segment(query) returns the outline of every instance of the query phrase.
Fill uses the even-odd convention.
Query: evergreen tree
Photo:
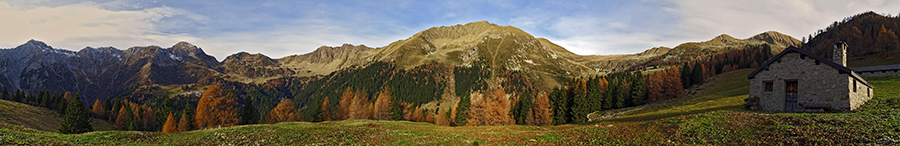
[[[0,99],[7,100],[9,100],[9,94],[8,89],[4,87],[4,89],[3,89],[1,94],[0,92]]]
[[[398,120],[403,120],[402,109],[400,106],[399,101],[399,99],[394,99],[394,101],[390,103],[394,104],[391,107],[391,120],[395,120],[400,121]],[[462,122],[465,123],[465,122],[466,121]],[[456,116],[459,117],[461,116]],[[459,119],[458,117],[457,119]]]
[[[76,96],[76,100],[73,100],[68,106],[66,110],[65,119],[61,124],[60,128],[58,129],[61,133],[68,134],[77,134],[86,132],[93,131],[93,127],[90,124],[91,120],[89,117],[87,109],[82,102],[79,96]]]
[[[691,81],[692,81],[691,76],[691,71],[692,71],[689,66],[688,63],[684,63],[681,67],[681,76],[680,76],[683,87],[685,89],[689,88],[693,85]]]
[[[179,123],[178,127],[177,125],[178,131],[188,131],[193,129],[192,123],[193,123],[192,119],[194,119],[193,114],[194,111],[193,106],[189,105],[191,104],[186,103],[184,108],[183,113],[181,116],[181,121],[180,119]]]
[[[39,93],[40,101],[40,106],[43,107],[50,108],[51,100],[47,91],[43,91]]]
[[[246,96],[244,100],[246,102],[245,103],[242,110],[241,119],[242,125],[252,124],[256,124],[258,120],[256,120],[257,115],[256,114],[256,109],[253,104],[253,98],[250,96]]]
[[[20,102],[20,103],[23,102],[24,96],[22,91],[17,89],[17,90],[14,96],[13,101]]]
[[[457,106],[457,112],[454,120],[455,120],[454,124],[457,126],[462,126],[467,124],[467,119],[469,118],[469,114],[468,113],[470,104],[471,104],[469,95],[464,94],[461,98],[460,96],[459,102]],[[395,106],[395,107],[399,109],[399,106]]]
[[[26,92],[24,98],[22,102],[23,103],[30,105],[34,105],[32,104],[33,102],[32,103],[33,99],[33,95],[32,97],[31,93]]]
[[[68,104],[67,100],[65,100],[61,96],[57,102],[57,112],[62,115],[65,115],[67,111],[66,109],[67,109]]]
[[[113,107],[112,102],[109,97],[103,102],[103,106],[101,106],[105,109],[103,109],[106,113],[110,113],[110,115],[114,114],[115,112],[112,111]]]
[[[615,77],[610,83],[609,81],[609,88],[607,92],[607,97],[612,100],[611,101],[606,103],[613,109],[622,108],[624,105],[624,98],[621,93],[622,84],[621,83],[618,78],[619,77]]]
[[[702,85],[704,82],[703,73],[702,75],[702,70],[701,66],[702,66],[700,62],[696,62],[693,67],[691,74],[691,79],[692,84],[697,85]]]
[[[520,96],[518,101],[513,111],[514,117],[515,115],[516,124],[523,125],[527,124],[526,123],[526,119],[528,115],[528,113],[532,111],[534,102],[533,102],[531,93],[526,91]]]
[[[565,89],[563,88],[557,88],[559,87],[552,89],[550,97],[551,108],[553,119],[552,121],[554,125],[557,125],[569,123],[569,110],[568,108],[570,107],[569,102],[566,97]]]
[[[636,72],[632,81],[631,82],[631,86],[630,91],[632,99],[631,103],[636,106],[637,105],[641,105],[646,103],[646,95],[647,89],[646,84],[645,84],[643,75],[639,72]]]
[[[144,125],[141,114],[139,113],[142,113],[142,108],[138,107],[136,107],[134,113],[138,113],[136,114],[132,114],[130,111],[126,117],[127,119],[128,117],[128,122],[127,122],[129,129],[129,130],[136,131],[143,131],[144,129]]]
[[[586,79],[580,79],[575,81],[576,82],[572,89],[570,93],[569,98],[571,98],[572,104],[572,108],[570,109],[571,115],[571,122],[576,123],[582,123],[587,122],[587,116],[590,112],[590,101],[588,101],[586,97],[587,93],[586,84]]]

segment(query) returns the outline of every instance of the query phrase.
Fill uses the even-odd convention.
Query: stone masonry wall
[[[767,70],[763,70],[756,74],[754,78],[750,80],[750,97],[759,97],[760,110],[778,112],[784,112],[785,102],[785,89],[786,81],[798,81],[798,103],[802,104],[806,103],[831,105],[831,109],[838,109],[848,111],[856,108],[867,100],[863,98],[851,101],[850,94],[852,86],[850,86],[853,80],[848,73],[841,74],[838,70],[824,63],[815,64],[816,60],[809,57],[801,58],[799,53],[789,53],[781,57],[781,62],[775,62],[769,65]],[[765,86],[764,81],[771,81],[773,84],[773,91],[764,91]],[[859,83],[858,87],[860,91],[868,87]],[[861,95],[865,92],[858,92],[854,97]],[[851,103],[858,104],[853,106]]]

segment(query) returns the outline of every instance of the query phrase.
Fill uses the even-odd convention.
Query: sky
[[[169,47],[181,41],[192,43],[219,60],[238,52],[261,53],[274,58],[308,53],[321,46],[339,46],[343,44],[365,45],[371,47],[382,47],[431,27],[447,26],[485,20],[491,23],[517,27],[537,37],[545,38],[575,53],[585,55],[634,54],[657,46],[673,47],[681,43],[705,41],[721,34],[727,34],[737,38],[747,38],[766,31],[777,31],[799,39],[842,19],[868,11],[895,16],[900,15],[900,1],[892,0],[636,0],[585,0],[524,1],[520,0],[460,0],[446,1],[426,0],[360,1],[334,0],[323,1],[295,0],[102,0],[93,1],[72,0],[0,0],[0,48],[12,48],[33,39],[42,41],[55,48],[76,51],[86,47],[115,47],[123,50],[130,47],[155,45]]]

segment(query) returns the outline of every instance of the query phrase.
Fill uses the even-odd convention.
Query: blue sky
[[[577,1],[517,1],[497,0],[475,1],[424,1],[408,0],[386,1],[306,1],[298,0],[278,1],[256,0],[252,1],[170,0],[118,0],[114,1],[46,0],[0,0],[0,37],[0,48],[12,48],[31,39],[41,40],[56,48],[79,50],[85,46],[98,47],[112,46],[121,49],[137,46],[157,45],[168,47],[180,41],[186,41],[201,47],[219,60],[239,51],[262,53],[274,58],[307,53],[321,46],[339,46],[346,43],[357,45],[362,44],[372,47],[381,47],[431,27],[447,26],[485,20],[495,24],[515,26],[537,37],[546,38],[578,54],[629,54],[660,46],[673,47],[683,42],[708,40],[720,34],[727,34],[739,38],[746,38],[765,31],[779,31],[799,39],[846,17],[866,11],[896,15],[900,14],[900,2],[890,0],[677,0]]]

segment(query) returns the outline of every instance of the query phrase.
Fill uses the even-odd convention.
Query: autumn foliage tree
[[[162,132],[165,133],[172,133],[179,132],[177,126],[177,119],[175,118],[174,117],[172,113],[169,113],[169,114],[165,123],[162,129]]]
[[[503,88],[499,88],[497,89],[488,90],[486,94],[482,95],[477,93],[473,96],[470,107],[469,112],[470,120],[469,118],[466,125],[507,125],[514,124],[515,120],[510,117],[510,102]]]
[[[177,131],[181,132],[182,131],[188,131],[192,129],[192,124],[191,118],[192,114],[190,109],[185,109],[180,117],[180,118],[179,122],[178,120]]]
[[[391,109],[392,102],[391,104],[392,99],[390,91],[390,89],[386,88],[379,93],[373,107],[374,112],[373,119],[378,120],[390,120],[391,116]]]
[[[648,87],[648,91],[649,97],[650,102],[655,102],[664,100],[673,99],[677,97],[683,89],[682,83],[681,83],[679,67],[672,67],[672,68],[654,73],[650,74],[646,83]]]
[[[238,124],[240,121],[237,115],[236,107],[237,103],[234,99],[230,99],[233,95],[225,92],[220,87],[214,85],[209,88],[202,96],[197,106],[194,122],[197,129],[225,126],[230,126]]]
[[[295,121],[296,117],[297,110],[298,109],[294,108],[293,103],[291,99],[282,99],[276,107],[271,110],[273,111],[269,112],[269,115],[265,118],[266,123],[272,124],[282,122]]]
[[[538,93],[534,100],[533,114],[534,118],[534,124],[537,125],[543,126],[552,124],[553,114],[552,116],[551,105],[548,93]]]
[[[98,98],[94,103],[91,111],[94,116],[98,118],[104,117],[105,113],[104,109],[102,105],[103,105],[99,100]]]

